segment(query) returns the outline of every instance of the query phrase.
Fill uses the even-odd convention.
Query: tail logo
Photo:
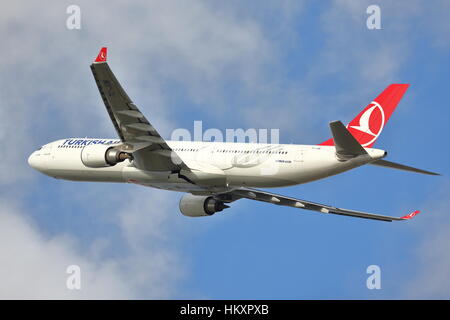
[[[348,125],[348,129],[353,129],[357,131],[353,133],[354,136],[358,134],[358,140],[364,148],[365,147],[371,145],[378,137],[380,135],[385,124],[385,116],[384,111],[380,104],[376,101],[372,101],[366,109],[361,115],[359,119],[355,119]]]

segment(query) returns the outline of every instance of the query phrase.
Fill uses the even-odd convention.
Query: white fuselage
[[[226,176],[226,188],[239,187],[260,187],[264,188],[290,186],[320,179],[346,171],[384,157],[386,152],[379,149],[365,148],[369,156],[361,156],[345,161],[337,159],[334,146],[301,145],[211,142],[185,141],[166,141],[171,149],[192,169],[203,174],[220,175]],[[49,176],[60,179],[79,181],[112,182],[130,182],[163,189],[198,193],[205,191],[204,187],[197,186],[179,177],[177,173],[166,171],[149,171],[136,168],[132,160],[126,160],[113,166],[98,168],[90,168],[84,165],[81,159],[81,154],[84,147],[93,144],[119,144],[121,140],[111,139],[72,138],[60,140],[47,144],[30,155],[28,162],[34,168]]]

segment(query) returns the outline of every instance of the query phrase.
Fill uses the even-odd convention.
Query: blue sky
[[[450,24],[445,14],[450,9],[447,1],[436,1],[432,8],[423,1],[380,1],[382,30],[366,29],[366,7],[374,1],[265,1],[229,2],[137,1],[127,6],[118,1],[99,2],[78,1],[81,11],[81,30],[66,29],[66,8],[73,2],[15,2],[2,10],[0,24],[2,47],[0,73],[0,140],[5,149],[4,164],[0,170],[0,253],[1,298],[182,298],[243,299],[450,298],[450,255],[446,247],[450,235],[447,133],[450,41],[447,36]],[[432,177],[375,167],[364,167],[331,178],[274,192],[348,208],[400,216],[418,208],[423,213],[408,223],[386,223],[325,215],[242,200],[233,204],[232,208],[209,218],[189,219],[177,212],[181,194],[130,185],[67,182],[51,179],[27,167],[27,155],[44,143],[66,137],[116,137],[88,67],[101,46],[109,46],[109,64],[128,93],[154,126],[167,138],[175,128],[193,129],[193,120],[203,120],[203,128],[272,128],[279,129],[281,143],[317,144],[329,138],[329,120],[349,121],[390,83],[410,83],[410,87],[375,145],[389,152],[387,159],[442,173],[442,177]],[[82,271],[82,290],[72,292],[65,287],[67,265],[79,264]],[[366,267],[380,265],[382,290],[366,289]]]

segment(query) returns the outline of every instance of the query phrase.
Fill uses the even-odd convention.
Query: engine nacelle
[[[98,144],[85,146],[82,150],[81,155],[81,160],[83,164],[87,167],[93,168],[97,168],[113,166],[120,162],[131,157],[131,155],[125,152],[115,149],[114,150],[114,146],[108,145]]]
[[[229,207],[221,201],[215,199],[211,196],[198,196],[190,194],[185,194],[181,199],[179,204],[179,208],[182,214],[186,216],[192,217],[209,216],[224,209]]]

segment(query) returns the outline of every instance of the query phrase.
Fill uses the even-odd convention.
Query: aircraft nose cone
[[[35,153],[34,151],[28,158],[28,163],[31,167],[35,168],[36,163],[35,162],[34,152]]]
[[[34,151],[28,158],[28,165],[33,168],[34,168],[34,157],[33,159]]]
[[[36,155],[36,151],[35,150],[28,158],[28,164],[33,168],[39,171],[42,171],[43,167],[43,162],[40,156],[38,155]]]

